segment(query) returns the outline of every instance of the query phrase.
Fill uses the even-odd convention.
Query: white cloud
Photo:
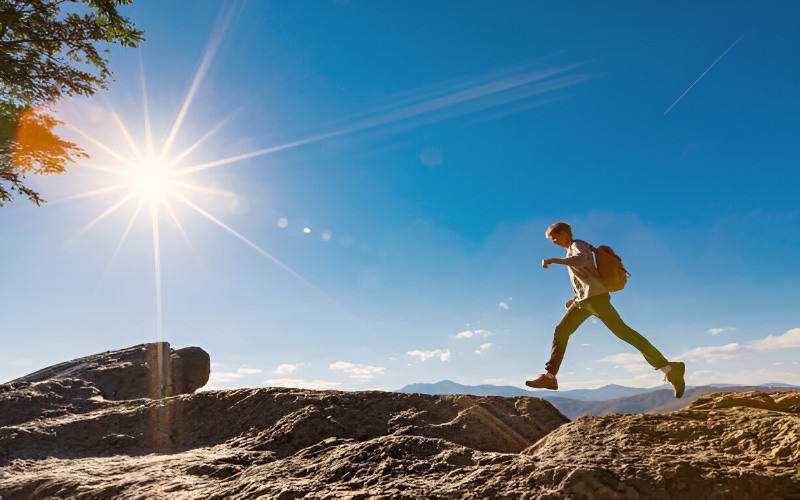
[[[490,384],[497,385],[505,383],[505,379],[501,378],[488,378],[483,380],[484,385],[485,384]]]
[[[255,368],[251,368],[245,365],[243,365],[234,372],[222,371],[214,371],[212,370],[209,376],[209,384],[222,383],[229,383],[250,375],[257,375],[262,373],[262,370]]]
[[[757,367],[753,369],[742,369],[741,365],[733,366],[720,365],[722,369],[727,371],[712,371],[700,370],[691,373],[689,378],[687,378],[687,383],[694,385],[704,385],[718,383],[723,383],[738,384],[750,386],[779,382],[796,385],[800,385],[800,373],[790,368],[772,367]]]
[[[480,345],[478,349],[475,352],[476,356],[482,354],[482,352],[487,350],[493,347],[493,343],[485,343],[481,345]]]
[[[630,353],[619,353],[614,355],[608,356],[599,360],[599,362],[612,363],[616,364],[627,363],[640,360],[642,359],[641,355]]]
[[[737,362],[733,363],[718,363],[712,366],[705,367],[700,363],[687,364],[686,383],[697,386],[722,383],[749,385],[756,385],[776,382],[800,385],[800,372],[797,368],[800,364],[796,359],[789,362],[765,362],[760,365],[754,365],[748,368],[748,363]],[[731,343],[721,346],[699,347],[688,351],[676,359],[682,360],[687,359],[704,360],[710,363],[747,356],[754,356],[760,352],[800,347],[798,340],[800,328],[796,328],[776,336],[771,336],[743,344]],[[615,378],[594,378],[570,383],[565,378],[564,389],[591,388],[609,384],[616,384],[632,387],[657,387],[662,373],[650,371],[629,378],[617,373]],[[638,355],[628,354],[619,356],[610,356],[605,360],[622,363]]]
[[[800,348],[800,328],[794,328],[778,336],[769,335],[763,339],[751,341],[746,344],[730,343],[723,346],[717,346],[699,347],[688,351],[681,355],[680,359],[702,359],[710,363],[738,358],[749,353],[763,351],[770,351],[796,348]]]
[[[338,361],[329,365],[329,369],[338,370],[345,370],[350,369],[355,367],[355,365],[351,363],[342,361]]]
[[[731,331],[735,331],[736,329],[737,328],[728,327],[725,327],[721,328],[712,328],[708,330],[707,329],[707,333],[713,336],[714,336]]]
[[[352,363],[342,361],[338,361],[329,365],[329,369],[342,371],[348,374],[349,378],[364,382],[366,381],[370,381],[377,375],[383,374],[386,370],[384,367],[377,367],[369,365],[354,364]]]
[[[337,389],[342,384],[336,382],[317,380],[310,380],[286,378],[279,378],[275,379],[268,379],[263,381],[264,386],[277,387],[298,388],[316,390],[328,390]]]
[[[479,330],[469,330],[463,331],[457,334],[455,338],[460,340],[469,339],[476,337],[486,338],[490,337],[495,334],[487,330],[477,329]]]
[[[417,357],[422,361],[426,361],[430,359],[438,358],[442,361],[450,361],[451,354],[449,350],[438,349],[430,351],[415,350],[407,352],[408,356]]]
[[[752,343],[753,349],[759,351],[776,350],[781,349],[800,348],[800,328],[795,328],[786,332],[781,335],[775,336],[770,335],[763,339]]]
[[[510,308],[509,304],[505,302],[501,302],[498,304],[500,308],[505,310],[509,310]]]
[[[627,353],[620,353],[597,360],[599,361],[597,362],[613,364],[615,368],[620,368],[625,370],[628,372],[637,372],[648,371],[653,369],[644,359],[641,354]]]
[[[681,355],[679,359],[702,359],[709,363],[713,363],[717,361],[734,359],[740,357],[748,350],[747,347],[737,343],[730,343],[723,346],[717,346],[699,347],[688,351]]]
[[[282,375],[290,374],[294,372],[299,368],[300,364],[291,364],[285,363],[280,365],[271,373]]]
[[[243,376],[239,373],[233,372],[221,372],[211,371],[209,377],[208,384],[221,383],[225,383],[240,379]]]

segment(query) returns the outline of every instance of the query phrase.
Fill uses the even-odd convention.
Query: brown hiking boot
[[[526,380],[525,385],[532,388],[541,389],[558,390],[558,385],[556,377],[550,377],[545,374],[542,374],[537,378],[533,380]]]
[[[671,367],[670,371],[666,374],[666,378],[674,388],[674,394],[676,398],[680,398],[684,395],[685,387],[684,375],[685,373],[685,364],[682,362],[670,362],[669,364]]]

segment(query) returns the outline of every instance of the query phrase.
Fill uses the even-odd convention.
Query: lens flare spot
[[[426,167],[432,168],[442,164],[444,160],[442,151],[438,148],[430,147],[426,147],[420,155],[420,160]]]

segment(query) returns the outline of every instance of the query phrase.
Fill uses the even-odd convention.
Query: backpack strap
[[[589,246],[592,251],[595,252],[597,251],[596,247],[595,247],[589,243],[584,240],[577,239],[573,239],[572,242],[581,242]]]

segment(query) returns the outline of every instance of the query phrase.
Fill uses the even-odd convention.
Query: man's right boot
[[[674,389],[674,394],[676,398],[680,398],[683,396],[685,389],[685,382],[684,378],[685,370],[685,364],[682,362],[670,362],[670,371],[666,374],[666,378],[672,385]]]
[[[533,388],[540,389],[558,390],[558,385],[556,377],[551,377],[546,374],[542,374],[537,378],[533,380],[528,380],[525,382],[526,386]]]

